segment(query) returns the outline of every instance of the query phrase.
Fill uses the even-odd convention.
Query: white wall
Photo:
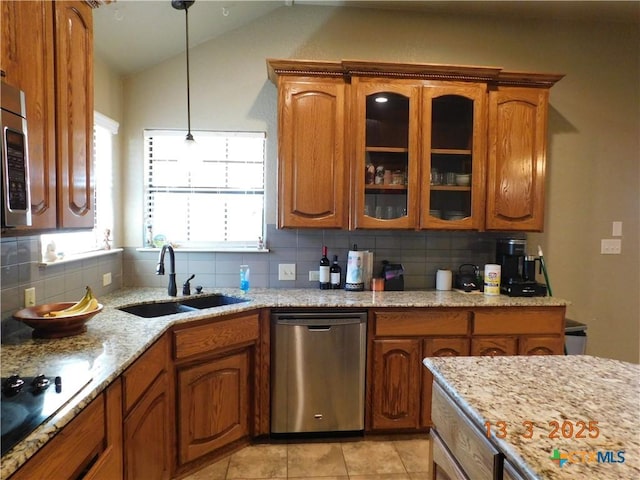
[[[276,154],[276,89],[266,78],[265,58],[354,59],[499,66],[509,69],[567,74],[552,90],[549,135],[546,232],[530,236],[530,250],[540,243],[545,251],[554,295],[572,301],[568,316],[588,324],[589,342],[588,353],[630,361],[639,362],[640,298],[640,142],[638,136],[640,129],[640,30],[636,24],[582,24],[550,20],[448,17],[414,13],[295,5],[283,7],[249,25],[191,49],[192,128],[265,130],[268,144],[267,222],[275,224]],[[124,246],[141,246],[143,230],[142,219],[143,167],[142,128],[182,128],[186,126],[185,60],[183,55],[126,79],[124,92],[125,116],[123,142]],[[600,256],[600,239],[610,237],[612,220],[623,221],[623,254],[616,256]]]

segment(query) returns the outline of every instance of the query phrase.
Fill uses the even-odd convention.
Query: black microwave
[[[30,188],[27,140],[27,124],[24,92],[3,82],[1,82],[1,153],[2,175],[2,207],[1,211],[2,221],[2,227],[31,226]]]

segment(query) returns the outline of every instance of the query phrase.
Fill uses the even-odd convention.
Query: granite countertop
[[[328,307],[360,308],[383,307],[464,307],[563,306],[569,304],[564,300],[553,297],[514,298],[503,296],[487,296],[476,293],[467,294],[454,291],[348,292],[341,290],[324,291],[312,289],[252,289],[246,296],[249,301],[220,307],[153,318],[141,318],[121,311],[116,308],[136,304],[181,299],[168,296],[165,288],[125,288],[99,299],[105,309],[87,323],[87,332],[77,336],[48,340],[35,340],[31,338],[31,330],[27,328],[24,334],[3,341],[0,351],[1,376],[5,377],[15,373],[25,376],[33,376],[42,373],[49,375],[71,369],[85,373],[92,378],[91,382],[60,411],[2,457],[0,478],[5,479],[29,458],[112,382],[170,327],[196,320],[261,308]],[[215,293],[237,296],[242,295],[239,289],[215,289]]]
[[[425,358],[423,362],[433,373],[435,379],[452,397],[484,434],[486,421],[493,425],[490,440],[526,478],[552,480],[584,478],[613,479],[640,479],[640,365],[608,359],[580,355],[576,356],[488,357]],[[599,430],[595,438],[576,438],[578,421],[595,421]],[[565,431],[567,438],[560,431],[559,438],[550,438],[553,428],[548,422],[572,422],[573,433],[567,423]],[[496,437],[496,422],[505,422],[506,434],[502,439]],[[533,422],[533,437],[527,439],[523,422]],[[552,457],[566,460],[561,467]],[[602,461],[598,462],[598,451]]]

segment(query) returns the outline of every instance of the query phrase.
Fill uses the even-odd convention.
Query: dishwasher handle
[[[275,324],[280,325],[303,326],[312,326],[317,327],[324,326],[343,325],[358,324],[366,322],[367,314],[358,312],[356,313],[343,312],[341,313],[333,312],[327,313],[294,313],[287,314],[281,313],[272,315]]]

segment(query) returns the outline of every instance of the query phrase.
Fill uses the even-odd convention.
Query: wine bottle
[[[323,245],[322,252],[322,258],[320,259],[319,274],[319,285],[320,289],[331,289],[330,276],[330,263],[327,257],[327,247]]]
[[[341,268],[338,263],[338,259],[337,255],[333,255],[333,263],[330,268],[330,281],[332,289],[340,289],[341,285]]]

